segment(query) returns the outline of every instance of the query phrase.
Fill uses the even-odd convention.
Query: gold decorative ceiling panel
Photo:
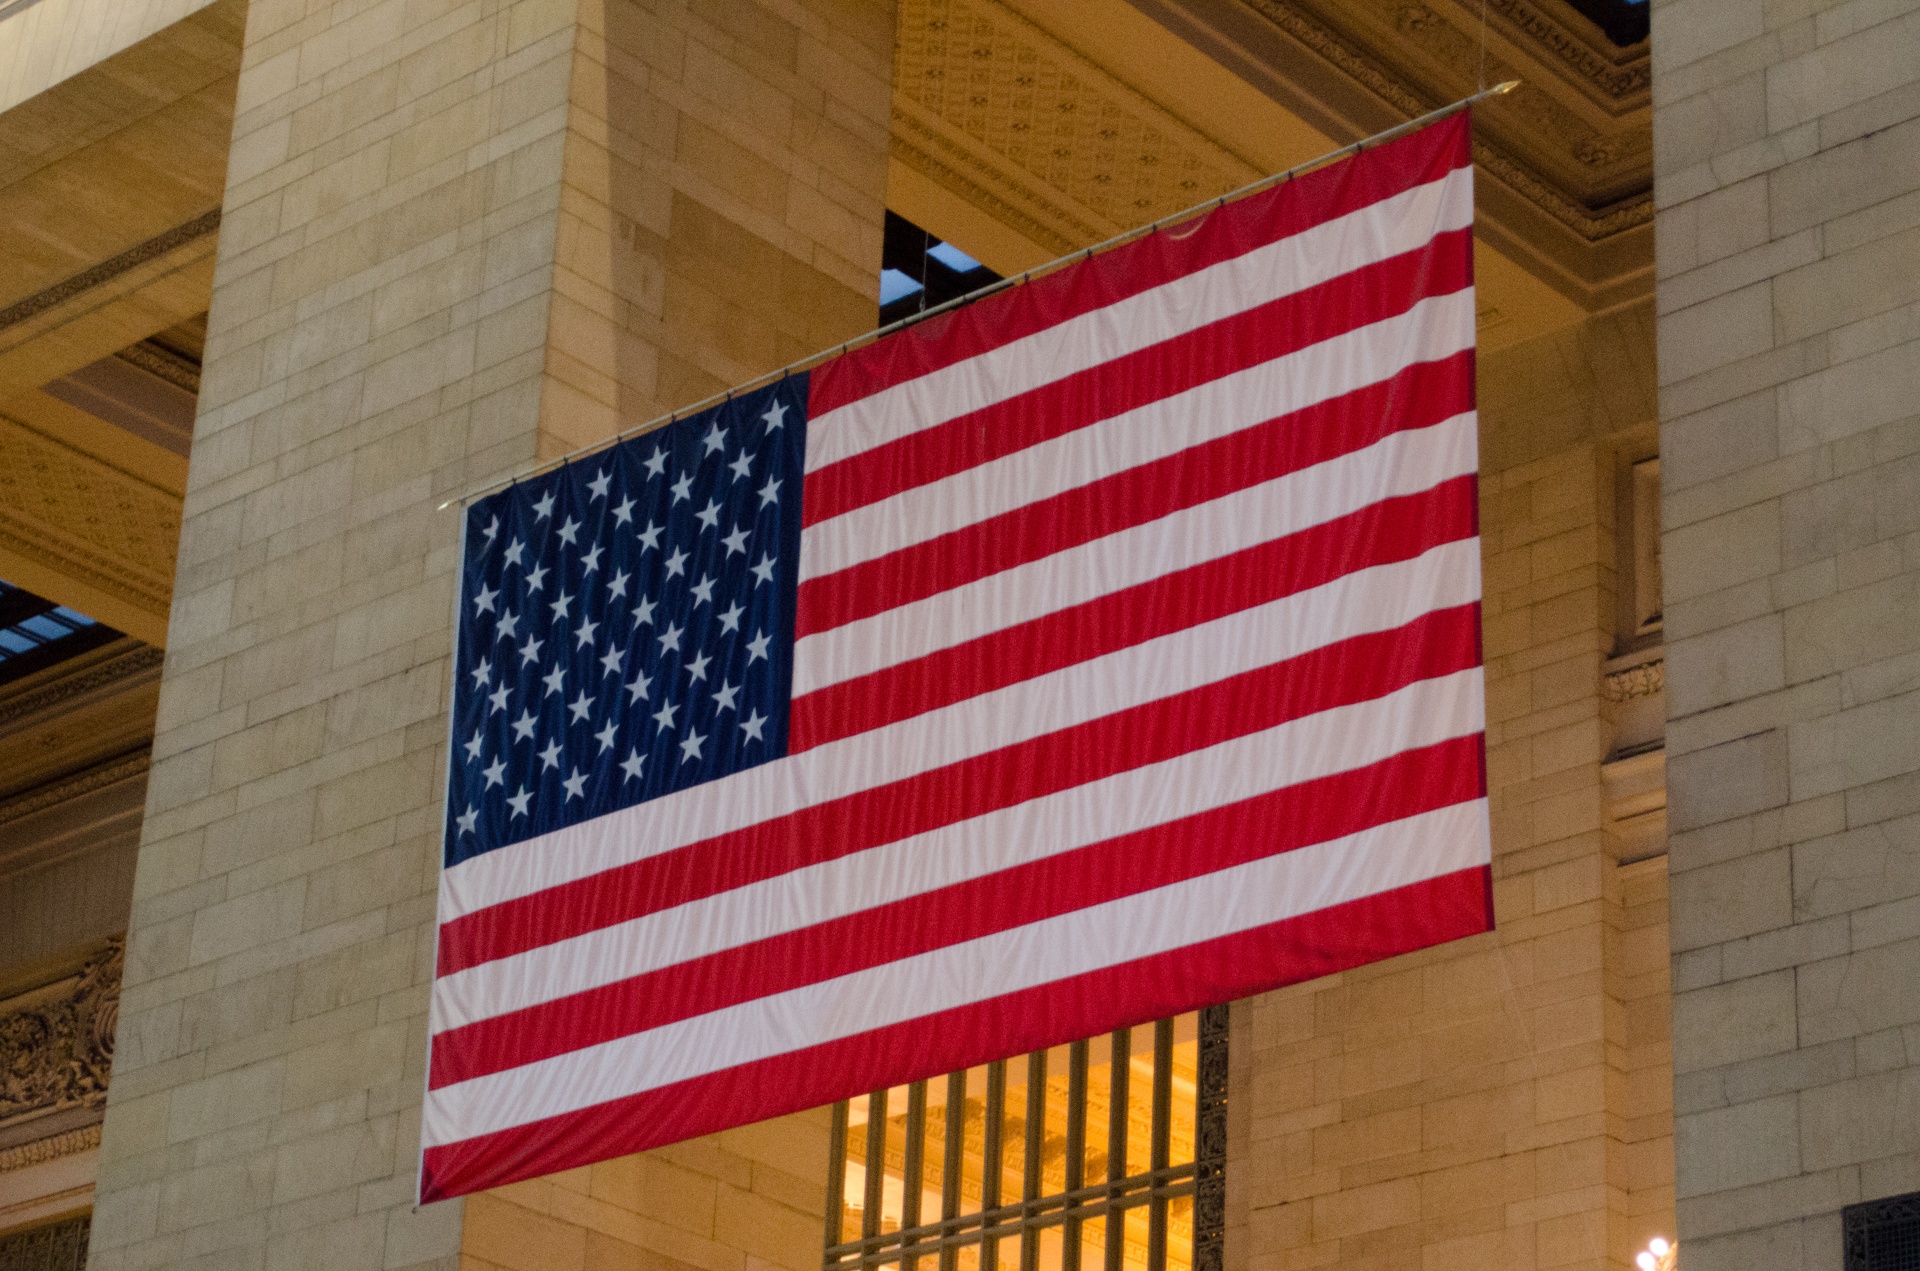
[[[1091,244],[1243,184],[1258,174],[1252,166],[1129,89],[1023,18],[991,0],[902,0],[895,62],[894,157],[1015,225],[1035,241],[1060,253]]]

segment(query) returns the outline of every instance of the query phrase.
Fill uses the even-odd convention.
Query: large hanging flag
[[[473,504],[466,521],[422,1186],[428,1199],[494,1186],[1195,1008],[1490,928],[1489,854],[1484,782],[1469,134],[1464,114],[918,325]]]

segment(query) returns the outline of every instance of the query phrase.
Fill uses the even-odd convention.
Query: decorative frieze
[[[49,993],[45,988],[14,999],[22,1004],[0,1015],[0,1132],[29,1125],[34,1119],[73,1109],[96,1109],[104,1106],[112,1062],[124,952],[123,941],[116,940],[59,985],[65,992]],[[49,1140],[37,1140],[19,1146],[34,1147]],[[75,1143],[73,1151],[92,1145]]]

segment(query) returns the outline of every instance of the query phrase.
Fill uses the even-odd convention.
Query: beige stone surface
[[[1494,828],[1496,932],[1294,987],[1237,1005],[1231,1055],[1228,1267],[1256,1271],[1321,1265],[1359,1268],[1624,1267],[1653,1235],[1673,1232],[1666,860],[1658,855],[1621,865],[1622,856],[1660,850],[1612,815],[1603,762],[1616,743],[1626,704],[1604,694],[1602,668],[1615,652],[1616,476],[1652,447],[1651,304],[1487,355],[1480,378],[1489,776]]]
[[[1675,647],[1669,719],[1677,1189],[1683,1263],[1690,1268],[1839,1266],[1838,1207],[1920,1187],[1920,1144],[1900,1119],[1917,1064],[1912,987],[1920,966],[1920,883],[1908,866],[1920,745],[1912,696],[1917,526],[1909,472],[1920,443],[1913,370],[1920,357],[1920,69],[1920,9],[1908,0],[1777,5],[1755,0],[1678,0],[1654,5],[1656,176],[1667,622]]]

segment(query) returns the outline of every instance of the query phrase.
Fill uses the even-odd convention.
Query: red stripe
[[[1474,355],[1467,350],[1441,361],[1415,364],[1387,380],[1060,493],[799,585],[796,615],[796,640],[835,628],[1359,450],[1395,432],[1427,427],[1473,407]]]
[[[438,1034],[433,1038],[430,1086],[437,1088],[663,1026],[669,1023],[982,937],[1484,796],[1483,737],[1475,734],[1391,757],[1372,765],[1301,784],[717,953]]]
[[[1412,559],[1435,546],[1474,535],[1477,527],[1477,478],[1468,473],[1421,493],[1385,500],[1337,519],[905,662],[795,698],[790,718],[790,754],[878,727],[1320,585],[1362,568]]]
[[[1056,324],[1237,256],[1447,175],[1470,164],[1470,120],[1462,114],[1239,201],[1167,233],[1156,233],[930,320],[832,360],[812,372],[808,415],[814,417],[905,381],[988,352]]]
[[[1421,248],[1368,265],[1315,286],[1178,335],[929,428],[914,432],[806,474],[803,524],[813,525],[911,489],[1116,417],[1149,404],[1404,313],[1425,298],[1452,294],[1472,283],[1472,230],[1466,228],[1437,235]]]
[[[422,1158],[421,1199],[436,1200],[518,1181],[816,1106],[878,1087],[887,1087],[1153,1020],[1203,1004],[1227,1001],[1493,929],[1489,868],[1475,867],[1143,959],[747,1064],[514,1128],[426,1149]]]
[[[438,975],[443,975],[860,851],[1338,706],[1383,695],[1409,683],[1477,665],[1479,606],[1472,604],[1431,613],[1396,630],[1356,637],[1196,689],[1106,716],[508,901],[450,920],[441,929]]]

